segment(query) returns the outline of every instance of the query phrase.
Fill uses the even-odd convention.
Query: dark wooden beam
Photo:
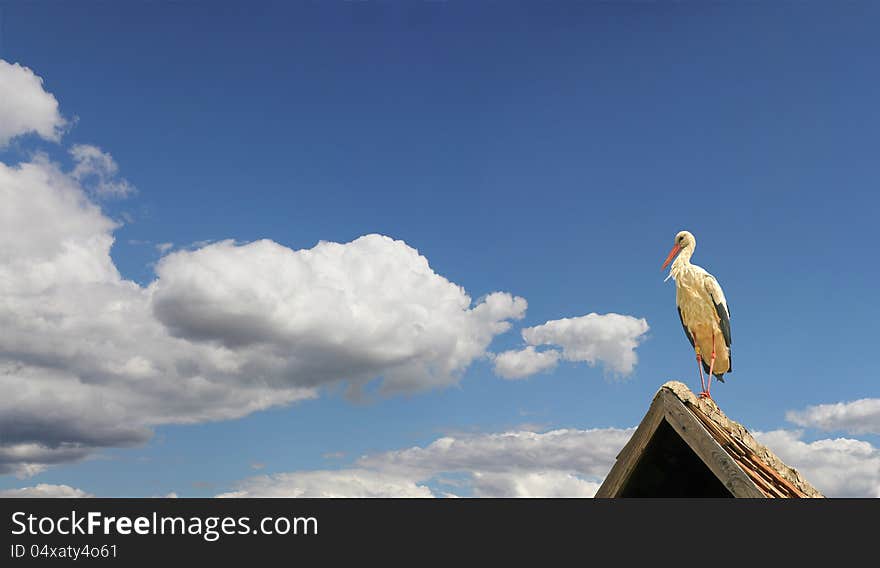
[[[659,393],[657,394],[645,416],[627,443],[619,453],[615,463],[595,495],[596,498],[607,498],[616,497],[634,470],[641,456],[664,417],[665,410],[662,404],[658,404]]]
[[[666,420],[703,462],[728,489],[734,497],[747,498],[765,498],[766,496],[752,480],[718,443],[697,417],[672,393],[662,389],[655,400],[663,405]]]

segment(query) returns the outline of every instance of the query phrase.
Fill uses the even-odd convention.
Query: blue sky
[[[363,400],[351,400],[337,382],[322,384],[314,397],[229,418],[169,424],[144,419],[152,438],[123,444],[103,443],[73,460],[60,460],[32,475],[1,475],[0,489],[63,484],[99,496],[207,496],[234,490],[255,475],[350,469],[358,458],[429,445],[442,436],[469,440],[504,432],[630,428],[638,423],[660,384],[674,378],[698,389],[696,364],[675,312],[674,285],[659,269],[677,231],[688,228],[699,241],[693,261],[716,275],[730,302],[735,372],[712,392],[728,415],[758,432],[794,432],[796,450],[770,447],[821,481],[846,474],[814,466],[817,439],[857,444],[867,476],[858,488],[825,480],[828,493],[880,495],[880,395],[873,363],[876,302],[877,141],[880,136],[877,7],[866,2],[763,5],[680,4],[399,3],[395,4],[81,3],[34,2],[3,5],[0,59],[29,68],[57,101],[66,126],[56,141],[23,129],[0,150],[0,160],[10,168],[43,155],[65,173],[75,171],[75,145],[101,148],[136,192],[122,199],[83,190],[105,217],[119,221],[110,255],[122,278],[145,288],[157,279],[156,264],[164,254],[187,253],[228,238],[245,245],[266,238],[292,250],[311,249],[320,241],[347,243],[373,232],[401,240],[427,258],[433,272],[464,288],[474,301],[499,290],[528,300],[528,309],[462,369],[459,380],[437,388],[382,395],[372,380]],[[562,361],[555,369],[516,381],[498,377],[487,354],[523,349],[522,328],[596,312],[643,318],[651,329],[639,336],[632,373],[614,373],[606,363]],[[785,413],[864,398],[872,410],[848,427],[796,424]],[[561,473],[594,482],[588,471],[561,468]],[[437,493],[439,473],[419,481]],[[5,363],[24,360],[6,347]],[[465,484],[461,494],[481,494]]]

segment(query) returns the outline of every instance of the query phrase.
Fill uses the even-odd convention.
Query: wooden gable
[[[622,497],[819,497],[823,496],[793,469],[784,464],[765,447],[755,441],[744,427],[726,418],[712,400],[697,399],[682,383],[672,382],[664,384],[656,395],[647,413],[631,438],[618,455],[616,462],[596,494],[597,498]]]

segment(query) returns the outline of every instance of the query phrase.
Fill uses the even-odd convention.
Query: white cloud
[[[562,347],[562,356],[566,361],[585,362],[593,365],[599,362],[612,372],[627,375],[631,374],[638,360],[635,350],[649,328],[645,319],[613,313],[603,314],[590,313],[584,316],[549,321],[541,325],[522,329],[522,337],[531,346],[550,345]]]
[[[65,485],[39,484],[38,485],[16,489],[0,490],[0,498],[85,498],[94,496],[82,490]]]
[[[635,429],[604,428],[587,430],[563,429],[540,433],[521,431],[439,438],[430,444],[362,456],[349,469],[302,471],[250,478],[242,482],[236,490],[220,496],[333,497],[378,496],[455,496],[450,492],[435,486],[452,486],[456,494],[468,493],[480,497],[592,497],[613,465],[617,455]],[[865,441],[841,438],[804,442],[799,431],[778,430],[754,434],[787,464],[798,469],[812,484],[829,497],[880,497],[880,451]]]
[[[826,439],[809,442],[801,441],[802,431],[775,430],[770,432],[756,434],[756,438],[774,452],[787,464],[799,470],[804,477],[827,497],[880,497],[880,451],[868,442],[846,438]]]
[[[34,74],[32,70],[17,63],[12,64],[0,58],[0,148],[5,147],[13,137],[30,133],[35,133],[46,140],[55,141],[60,140],[62,130],[66,124],[58,109],[58,103],[54,96],[43,89],[43,79]]]
[[[880,434],[880,399],[874,398],[866,398],[846,403],[824,404],[808,407],[801,411],[789,411],[786,415],[786,419],[800,426],[817,428],[828,431],[842,431],[852,434]]]
[[[236,490],[220,496],[335,497],[405,497],[456,496],[450,491],[429,489],[428,484],[451,485],[481,497],[592,497],[612,465],[617,455],[634,430],[609,428],[589,430],[559,430],[543,433],[520,431],[457,437],[443,437],[424,447],[415,447],[363,456],[350,469],[303,471],[248,478]]]
[[[522,317],[527,302],[505,293],[492,293],[474,305],[461,287],[434,273],[423,256],[403,242],[373,234],[347,244],[321,243],[312,249],[295,251],[268,240],[237,246],[228,241],[170,254],[158,264],[159,278],[146,288],[121,277],[110,255],[115,225],[90,198],[78,180],[41,155],[13,167],[0,162],[0,327],[0,433],[0,473],[30,476],[53,464],[83,459],[99,447],[137,445],[150,438],[153,425],[232,419],[263,409],[316,397],[320,386],[346,381],[356,386],[379,379],[386,394],[453,385],[472,361],[483,356],[493,337],[509,328],[509,319]]]
[[[368,235],[346,244],[322,242],[311,249],[292,250],[268,239],[238,246],[230,240],[212,244],[194,251],[179,251],[164,257],[157,266],[158,280],[150,286],[155,315],[177,337],[247,355],[248,374],[266,381],[307,387],[345,380],[354,386],[381,377],[383,392],[409,392],[454,384],[474,359],[483,356],[494,336],[509,329],[509,320],[523,317],[526,300],[496,291],[474,305],[464,289],[432,271],[426,258],[402,241],[379,235]]]
[[[350,470],[324,470],[297,472],[249,478],[234,491],[218,495],[217,497],[327,497],[331,498],[348,497],[371,498],[394,497],[434,497],[430,489],[409,480],[379,472],[356,469]]]
[[[632,429],[605,428],[584,430],[562,429],[540,433],[528,431],[520,431],[457,437],[443,437],[426,446],[386,452],[363,457],[356,463],[361,467],[391,472],[422,479],[444,472],[512,473],[519,472],[543,473],[556,471],[576,474],[599,482],[611,468],[617,454],[632,434]]]
[[[12,168],[0,162],[0,202],[4,203],[0,211],[0,240],[5,244],[0,249],[0,289],[4,294],[37,295],[62,283],[69,285],[118,281],[118,274],[109,254],[115,223],[103,215],[99,208],[88,200],[77,183],[42,156],[38,156],[32,161]]]
[[[37,418],[29,418],[27,407],[17,415],[4,416],[0,423],[5,429],[7,441],[0,442],[0,474],[12,474],[21,479],[32,477],[46,470],[49,465],[65,462],[73,462],[81,460],[88,455],[90,448],[81,441],[70,442],[64,441],[58,442],[53,427],[63,428],[66,424],[61,417],[56,425],[47,425]],[[39,436],[44,433],[45,441],[29,441]],[[62,437],[76,438],[76,434]],[[17,416],[21,418],[22,422],[16,423]],[[37,432],[28,432],[29,428]]]
[[[126,180],[118,176],[118,166],[110,154],[93,145],[78,144],[71,147],[70,153],[75,163],[75,167],[70,174],[70,176],[99,197],[124,197],[136,192],[135,188]]]
[[[157,250],[160,254],[164,254],[174,247],[173,243],[169,242],[165,242],[155,245],[155,246]]]
[[[475,472],[473,476],[473,483],[474,495],[478,497],[539,497],[550,498],[593,497],[600,486],[602,481],[587,480],[569,472],[552,471],[548,472],[507,472],[503,473],[493,472]]]
[[[499,353],[493,357],[495,373],[502,378],[511,379],[518,379],[527,377],[540,372],[555,368],[561,355],[557,350],[536,351],[533,345],[521,350],[512,350]]]

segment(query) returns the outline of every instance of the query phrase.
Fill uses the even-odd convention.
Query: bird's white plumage
[[[715,277],[704,270],[706,276],[704,284],[712,299],[715,304],[720,304],[727,313],[728,319],[730,316],[729,311],[724,293],[720,285]]]
[[[676,243],[681,249],[671,268],[670,273],[676,284],[676,301],[683,325],[704,358],[708,360],[713,349],[713,337],[716,357],[713,369],[714,374],[720,375],[731,370],[729,311],[724,293],[714,276],[701,267],[690,263],[696,243],[692,234],[683,230],[676,237]]]

